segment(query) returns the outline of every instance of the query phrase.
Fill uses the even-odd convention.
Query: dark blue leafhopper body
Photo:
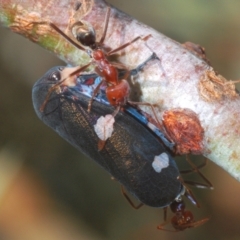
[[[112,136],[107,140],[103,150],[99,151],[97,146],[99,139],[94,130],[94,126],[99,117],[104,115],[113,113],[114,107],[94,100],[90,112],[86,112],[90,98],[84,94],[83,84],[79,84],[73,87],[65,87],[61,92],[53,91],[45,107],[43,113],[40,109],[51,87],[61,80],[61,74],[64,67],[55,67],[50,70],[34,85],[32,94],[34,107],[39,118],[46,124],[57,132],[62,137],[75,147],[95,161],[106,170],[128,190],[132,194],[141,202],[152,207],[165,207],[172,203],[183,191],[183,187],[181,183],[178,179],[179,171],[175,162],[171,155],[156,135],[151,132],[144,124],[132,117],[129,113],[120,111],[115,118],[114,128]]]

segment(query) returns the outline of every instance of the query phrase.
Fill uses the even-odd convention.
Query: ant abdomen
[[[75,23],[74,23],[71,30],[73,35],[80,44],[84,46],[89,47],[92,49],[96,48],[96,34],[94,29],[90,23],[84,21],[80,21]]]

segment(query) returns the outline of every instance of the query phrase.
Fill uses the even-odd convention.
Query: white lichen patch
[[[98,138],[102,140],[102,141],[106,141],[107,139],[111,137],[114,129],[113,130],[113,125],[115,121],[114,117],[111,115],[109,114],[104,117],[102,116],[98,119],[96,124],[94,126],[95,133],[97,134]]]
[[[159,156],[155,156],[154,159],[153,163],[152,161],[152,166],[154,170],[158,173],[160,173],[163,168],[167,168],[169,165],[169,158],[168,154],[164,152],[165,153],[160,154]]]

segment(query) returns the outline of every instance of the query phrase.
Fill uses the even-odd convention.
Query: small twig
[[[159,59],[144,69],[134,80],[133,89],[140,89],[137,101],[147,102],[159,106],[156,110],[157,116],[161,119],[163,111],[175,108],[182,109],[189,109],[196,113],[204,131],[202,154],[219,165],[240,181],[240,149],[239,145],[240,127],[240,97],[235,91],[234,83],[225,84],[226,79],[216,73],[208,63],[202,50],[188,44],[184,46],[168,38],[116,9],[112,8],[105,44],[107,48],[114,49],[122,44],[131,40],[135,37],[151,35],[147,41],[139,41],[124,49],[118,57],[118,61],[132,69],[144,62],[146,58],[155,52]],[[97,37],[101,36],[102,24],[104,20],[106,8],[106,3],[101,0],[81,0],[80,9],[78,2],[73,0],[38,1],[28,0],[1,0],[0,5],[0,20],[1,24],[39,44],[51,51],[66,62],[73,65],[83,65],[89,62],[89,58],[87,54],[75,48],[47,25],[33,25],[32,22],[45,21],[53,22],[63,31],[68,32],[68,24],[72,21],[84,19],[93,25],[97,33]],[[152,112],[146,106],[145,111]],[[78,7],[77,14],[73,11]]]

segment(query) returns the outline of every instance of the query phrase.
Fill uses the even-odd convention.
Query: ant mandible
[[[74,70],[69,76],[64,79],[59,83],[51,88],[43,104],[39,110],[43,111],[51,94],[56,88],[60,86],[64,86],[64,82],[67,78],[72,77],[79,73],[85,69],[93,63],[96,65],[96,70],[98,74],[102,77],[102,81],[99,84],[94,91],[91,99],[88,105],[88,111],[90,111],[92,103],[101,86],[104,82],[107,84],[106,93],[107,98],[109,102],[112,106],[117,107],[116,111],[113,115],[117,113],[121,107],[125,105],[128,99],[130,91],[130,87],[128,82],[124,79],[129,75],[127,70],[125,76],[121,81],[118,76],[118,70],[116,66],[123,65],[119,64],[110,63],[107,58],[109,56],[125,48],[140,39],[145,41],[152,35],[148,35],[144,37],[138,36],[132,40],[106,53],[103,48],[103,43],[105,39],[107,31],[110,15],[111,8],[108,6],[105,18],[102,37],[101,37],[100,41],[96,41],[96,35],[95,30],[91,24],[85,21],[79,21],[72,24],[69,28],[72,31],[69,31],[68,35],[63,32],[54,24],[50,22],[34,22],[31,24],[47,24],[72,44],[79,49],[84,51],[92,58],[91,62],[84,66]]]

